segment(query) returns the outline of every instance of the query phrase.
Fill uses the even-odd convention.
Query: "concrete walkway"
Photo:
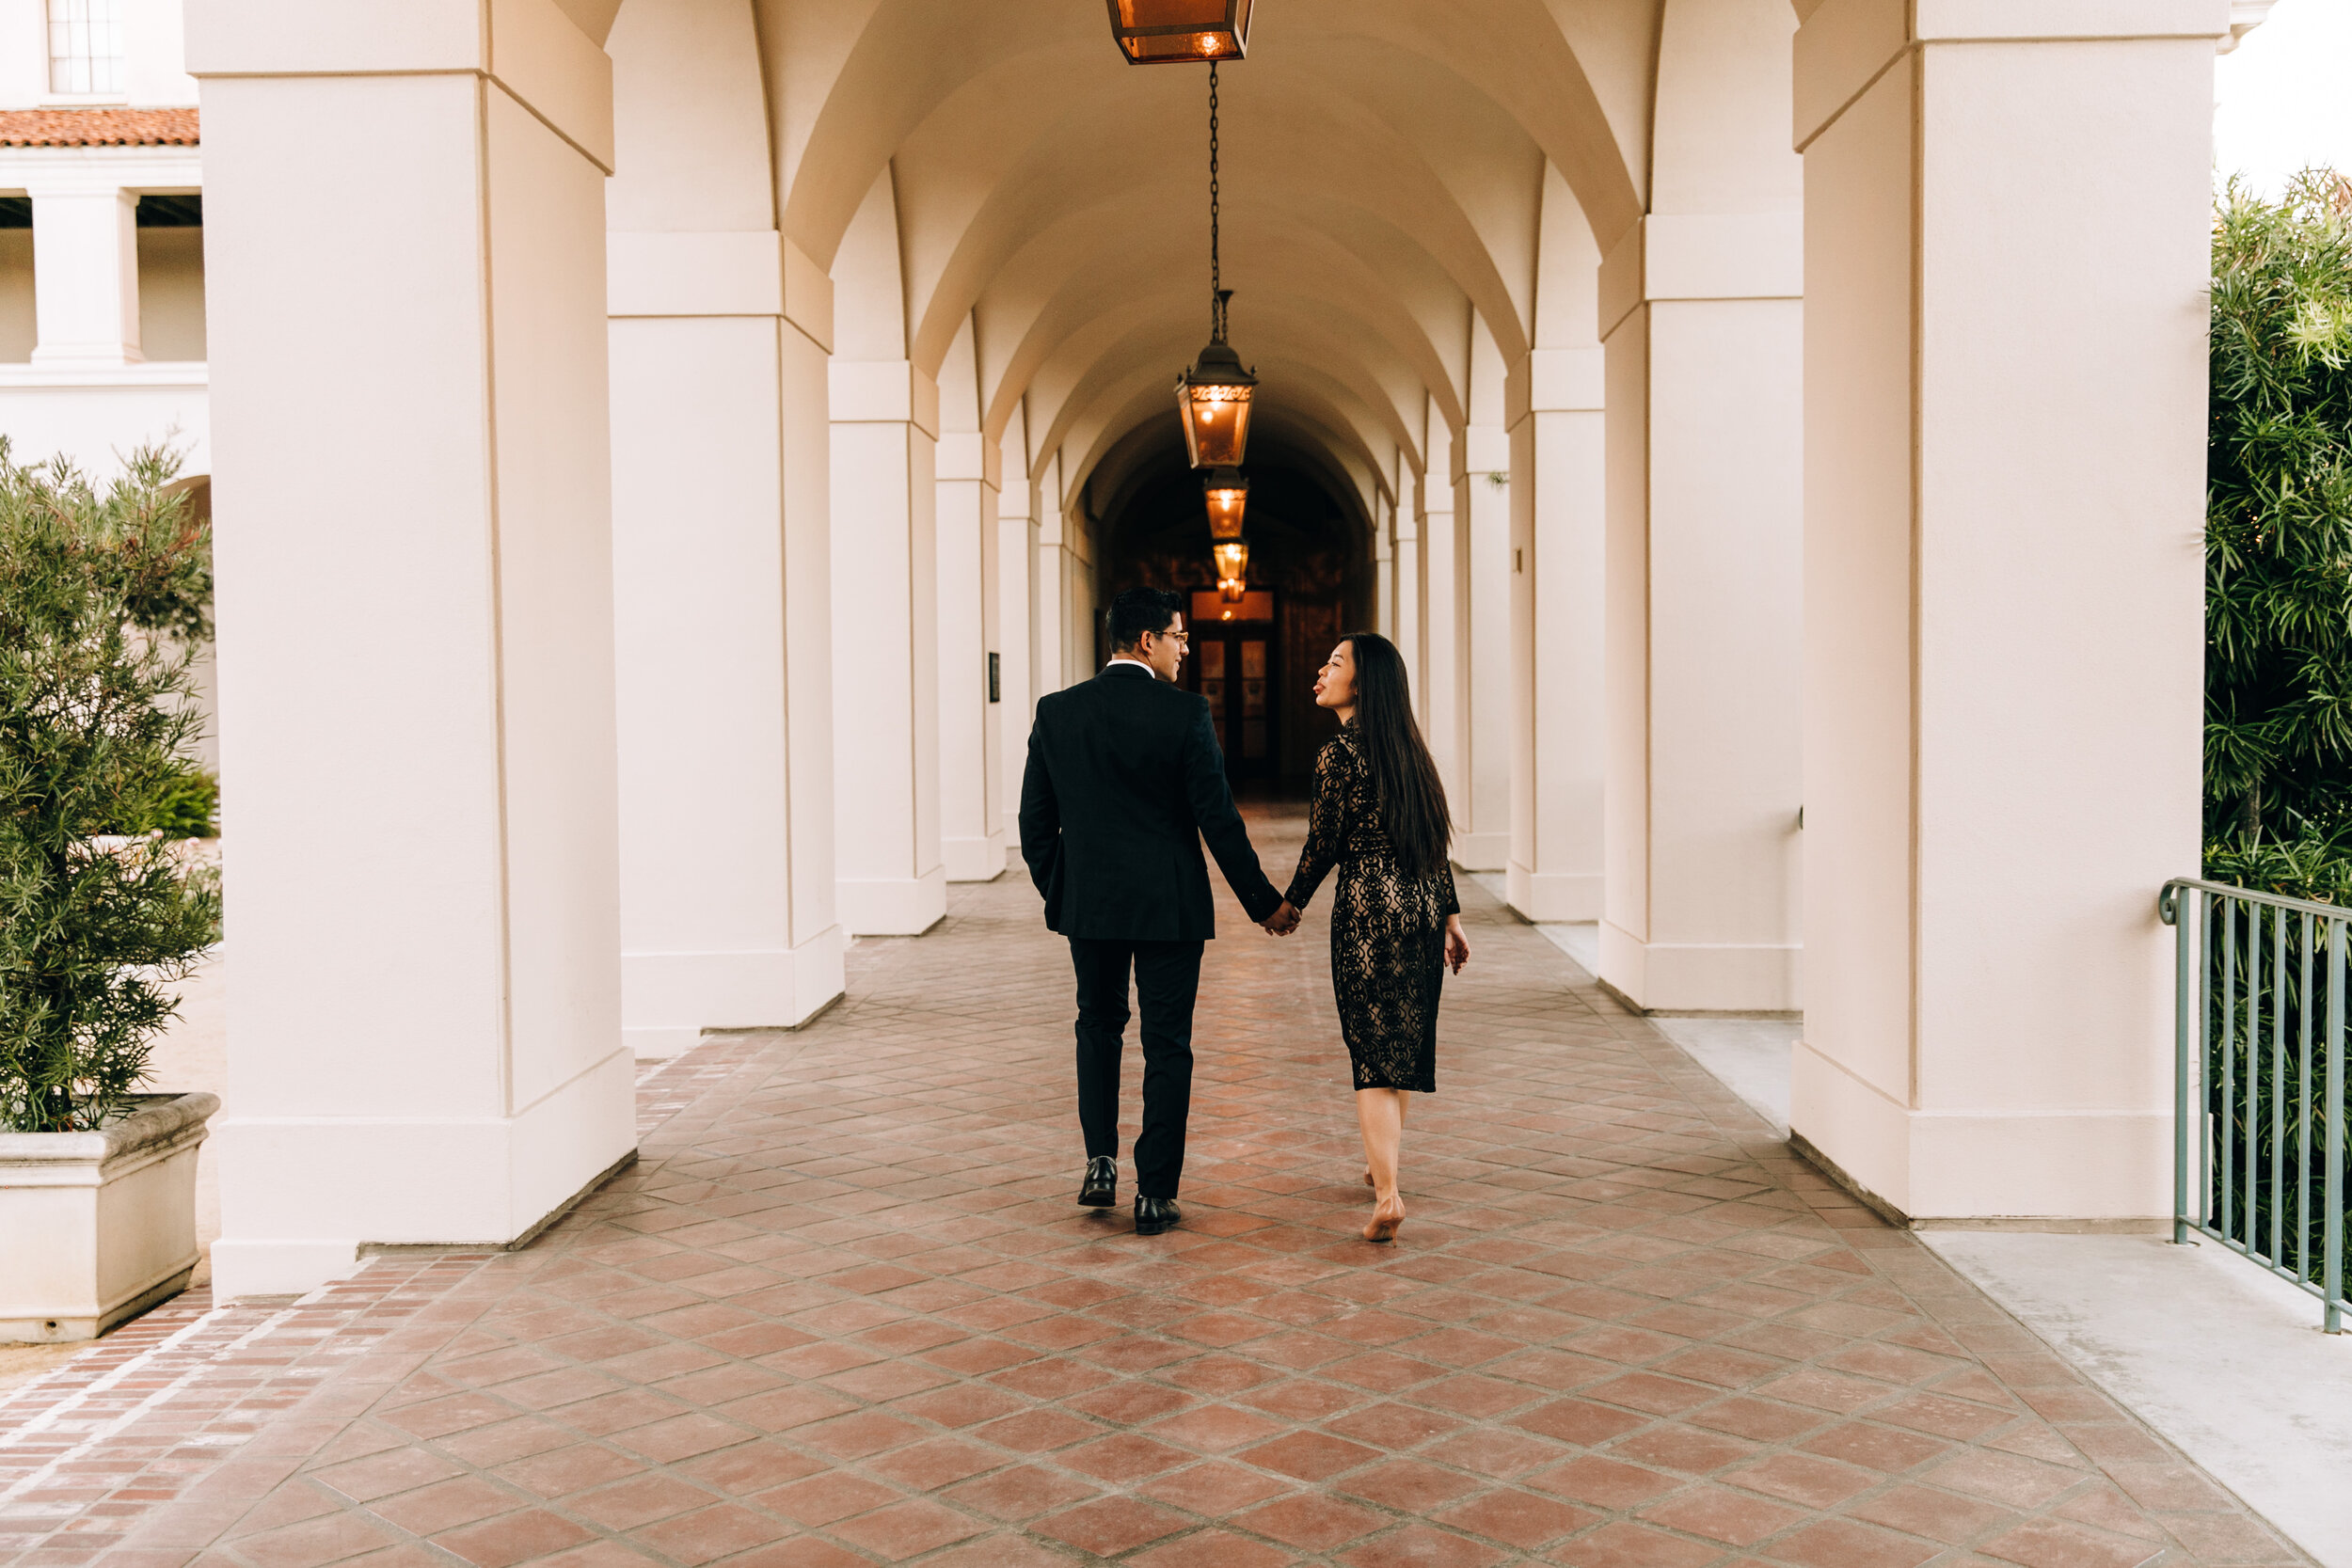
[[[954,889],[948,921],[924,940],[859,944],[849,1000],[803,1033],[717,1037],[646,1082],[644,1159],[523,1253],[384,1260],[291,1307],[173,1306],[120,1340],[0,1403],[0,1524],[26,1563],[287,1568],[339,1562],[771,1567],[884,1562],[1444,1565],[1540,1560],[1590,1568],[1994,1564],[2044,1568],[2309,1561],[1929,1250],[1843,1199],[1711,1076],[1571,974],[1546,940],[1466,887],[1472,968],[1448,990],[1438,1083],[1407,1130],[1406,1227],[1391,1248],[1355,1239],[1368,1206],[1326,975],[1321,911],[1287,943],[1261,937],[1232,909],[1206,967],[1184,1229],[1138,1240],[1124,1217],[1076,1211],[1067,961],[1025,884]],[[1269,863],[1286,871],[1296,825],[1259,823]]]

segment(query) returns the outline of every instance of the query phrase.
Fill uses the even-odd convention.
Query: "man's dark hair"
[[[1147,587],[1135,587],[1122,592],[1112,602],[1108,627],[1113,650],[1125,653],[1136,648],[1143,633],[1165,633],[1184,606],[1184,596],[1175,592]]]

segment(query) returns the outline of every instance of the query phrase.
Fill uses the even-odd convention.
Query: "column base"
[[[836,907],[842,929],[854,936],[922,935],[945,916],[946,874],[942,866],[918,879],[839,879],[836,884]]]
[[[1535,924],[1598,922],[1603,910],[1603,881],[1601,874],[1535,873],[1515,861],[1508,865],[1506,876],[1507,903],[1523,918]]]
[[[1474,832],[1456,834],[1453,857],[1454,863],[1469,871],[1492,872],[1504,870],[1509,859],[1510,838],[1509,832]]]
[[[635,1149],[634,1064],[628,1051],[619,1049],[512,1117],[230,1117],[215,1124],[233,1228],[213,1247],[215,1291],[220,1299],[305,1292],[348,1271],[363,1244],[504,1246],[530,1235]]]
[[[1601,982],[1638,1010],[1647,1012],[1729,1013],[1793,1013],[1802,1009],[1801,976],[1802,947],[1794,944],[1682,944],[1645,942],[1604,919],[1599,925]]]
[[[637,1058],[669,1057],[691,1048],[706,1029],[797,1028],[842,993],[844,929],[834,925],[793,949],[623,953],[623,1035]]]
[[[1793,1047],[1790,1091],[1791,1145],[1889,1222],[1913,1228],[2169,1234],[2172,1119],[2171,1111],[1916,1110],[1901,1104],[1801,1040]]]
[[[952,837],[943,839],[943,858],[946,880],[950,882],[986,882],[1001,876],[1006,868],[1006,839],[1000,832],[985,837]]]

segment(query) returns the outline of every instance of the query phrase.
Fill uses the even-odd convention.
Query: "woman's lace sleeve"
[[[1303,911],[1315,891],[1340,859],[1343,843],[1345,800],[1348,787],[1348,768],[1344,743],[1335,738],[1324,746],[1317,758],[1308,836],[1297,867],[1285,896],[1293,907]]]

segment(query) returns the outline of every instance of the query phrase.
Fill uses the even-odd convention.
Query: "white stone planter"
[[[196,1232],[195,1192],[199,1149],[219,1101],[210,1093],[135,1097],[133,1112],[103,1131],[48,1133],[0,1132],[0,1342],[92,1339],[115,1324],[183,1289],[199,1257]]]

